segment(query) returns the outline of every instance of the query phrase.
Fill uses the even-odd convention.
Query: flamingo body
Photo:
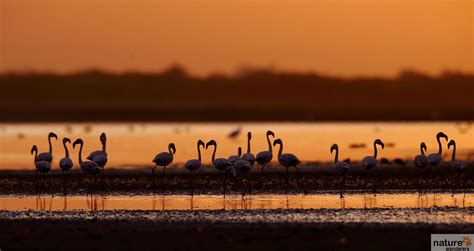
[[[424,155],[417,155],[415,158],[415,159],[414,163],[416,167],[421,168],[426,168],[429,164],[428,157]]]
[[[241,160],[236,161],[233,166],[239,174],[246,174],[250,171],[252,166],[251,163],[245,160],[241,159]]]
[[[251,153],[245,153],[242,157],[243,160],[247,161],[252,165],[254,164],[256,160],[254,155]]]
[[[377,165],[377,161],[375,157],[371,156],[367,156],[363,158],[362,162],[362,166],[367,169],[369,169],[373,168]]]
[[[201,161],[197,159],[191,159],[193,160],[188,160],[185,164],[185,168],[188,170],[192,172],[198,170],[201,166]]]
[[[437,153],[433,153],[431,154],[427,157],[427,159],[430,167],[431,166],[436,166],[441,163],[442,157],[441,159],[441,154]]]
[[[263,152],[259,152],[256,157],[256,162],[260,164],[261,165],[265,165],[271,162],[271,161],[273,157],[272,152],[268,151],[261,151]]]
[[[298,157],[293,154],[289,153],[284,153],[286,154],[281,154],[278,159],[280,164],[285,167],[293,167],[301,163],[301,162],[298,158]]]
[[[168,152],[163,152],[156,155],[153,161],[156,165],[161,166],[167,166],[172,163],[173,159],[173,155]]]
[[[68,157],[65,157],[61,159],[59,163],[60,169],[63,171],[69,171],[71,168],[72,170],[73,164],[72,160]]]
[[[49,173],[49,172],[51,169],[51,163],[47,161],[41,160],[35,162],[35,166],[38,172],[41,173]]]

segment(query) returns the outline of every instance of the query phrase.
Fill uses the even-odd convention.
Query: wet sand
[[[297,250],[320,248],[355,250],[429,250],[430,233],[457,233],[474,231],[474,225],[465,220],[472,216],[472,207],[463,209],[453,208],[438,208],[434,214],[432,209],[385,209],[363,210],[359,209],[343,210],[325,209],[307,210],[197,211],[87,211],[45,212],[28,211],[16,212],[0,211],[0,241],[2,249],[21,248],[121,249],[226,250],[258,249]],[[443,215],[450,215],[455,217],[446,222]],[[396,220],[388,222],[383,219],[387,216]]]
[[[318,248],[353,250],[429,250],[431,233],[468,233],[474,231],[473,206],[466,206],[440,206],[394,208],[381,206],[363,209],[357,208],[281,209],[184,210],[127,210],[71,210],[60,211],[38,210],[0,211],[0,249],[20,248],[121,249],[210,250],[236,250],[249,249],[304,250]],[[459,196],[463,191],[455,181],[449,166],[442,166],[427,173],[411,168],[382,167],[374,170],[369,177],[376,182],[379,193],[416,193],[420,177],[425,177],[427,190],[449,193],[454,187]],[[189,174],[179,168],[171,169],[164,180],[158,175],[156,194],[189,195],[191,181],[198,196],[216,196],[222,193],[222,174],[209,167],[197,174]],[[340,178],[330,166],[309,164],[302,167],[304,176],[292,171],[288,193],[295,196],[304,196],[304,190],[310,194],[328,193],[336,197],[339,190]],[[127,196],[148,195],[152,193],[149,169],[118,169],[108,168],[105,174],[106,188],[99,188],[94,191],[97,196],[122,194]],[[37,194],[34,171],[0,171],[0,193],[4,195],[21,194],[28,196]],[[250,175],[254,194],[285,193],[283,169],[272,169],[262,177],[257,170]],[[79,171],[67,175],[68,194],[75,196],[84,196],[87,189],[86,179]],[[63,174],[54,171],[46,180],[46,186],[41,192],[43,196],[60,195],[63,191]],[[354,193],[364,190],[365,171],[355,166],[347,178],[347,192]],[[234,196],[240,196],[242,179],[229,180],[228,192]],[[466,191],[474,187],[470,168],[464,178]],[[369,195],[371,185],[369,181]]]

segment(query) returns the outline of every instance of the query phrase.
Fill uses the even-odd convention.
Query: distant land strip
[[[0,74],[0,122],[57,122],[76,121],[80,122],[161,121],[199,122],[214,121],[422,121],[447,120],[474,120],[474,75],[452,72],[447,72],[435,77],[412,71],[404,71],[394,78],[367,77],[345,78],[324,76],[313,73],[278,72],[271,70],[249,70],[236,76],[229,76],[216,74],[203,78],[190,76],[180,67],[176,66],[159,73],[130,73],[116,74],[97,71],[90,71],[72,74],[60,75],[47,73],[34,73],[24,74],[6,73]]]

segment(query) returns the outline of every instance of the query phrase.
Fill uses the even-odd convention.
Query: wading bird
[[[224,186],[223,191],[224,199],[226,195],[227,177],[230,170],[231,172],[232,166],[231,164],[227,159],[223,158],[215,158],[216,153],[217,149],[217,143],[215,140],[211,140],[206,144],[206,148],[207,150],[209,146],[214,146],[213,154],[212,155],[212,163],[217,170],[224,172],[224,178],[223,176],[224,182]]]
[[[442,145],[440,139],[443,138],[447,141],[448,141],[448,136],[442,132],[439,132],[436,137],[438,145],[439,151],[438,149],[438,153],[433,153],[428,156],[428,162],[430,167],[434,167],[440,164],[442,159]]]
[[[198,158],[199,159],[194,159],[188,160],[185,164],[185,168],[191,173],[198,171],[201,166],[201,149],[200,151],[201,145],[204,149],[205,145],[205,144],[202,140],[198,140],[197,144]],[[193,177],[191,177],[191,182],[190,180],[191,188],[191,204],[193,204],[194,187],[193,184]]]
[[[51,131],[48,135],[49,151],[47,152],[40,153],[37,157],[37,161],[46,161],[50,163],[51,163],[53,158],[52,153],[52,147],[51,138],[55,138],[57,140],[58,138],[56,134],[52,132]]]
[[[333,144],[330,150],[331,154],[334,150],[335,151],[335,155],[334,164],[336,170],[339,174],[341,178],[340,194],[340,198],[344,198],[343,191],[344,193],[345,187],[345,183],[346,175],[350,169],[350,165],[348,159],[347,161],[339,162],[339,148],[337,144]]]
[[[98,163],[103,170],[108,160],[107,155],[106,148],[106,144],[107,138],[105,133],[102,133],[100,136],[100,140],[102,144],[102,150],[97,150],[89,154],[87,158],[89,160]]]
[[[299,173],[299,168],[298,170],[297,165],[301,163],[299,159],[293,154],[289,153],[282,153],[283,151],[283,143],[281,139],[276,139],[273,144],[275,147],[278,143],[280,145],[278,155],[278,160],[280,164],[286,168],[286,191],[288,191],[289,176],[288,169],[290,167],[294,167]]]
[[[454,186],[456,189],[458,182],[459,184],[458,180],[461,179],[463,180],[463,189],[465,184],[463,177],[465,172],[466,167],[466,163],[464,161],[460,160],[456,160],[456,156],[455,158],[456,152],[456,143],[454,140],[450,140],[450,142],[448,144],[448,148],[449,150],[452,145],[453,147],[451,162],[451,166],[455,176],[455,184]],[[454,188],[452,194],[454,195]]]
[[[99,165],[98,163],[91,161],[83,161],[82,156],[82,152],[84,143],[82,139],[78,138],[80,139],[75,140],[73,144],[73,148],[75,148],[75,146],[79,144],[80,146],[78,157],[79,164],[83,173],[87,175],[93,175],[94,177],[102,171],[102,169]],[[92,182],[89,179],[88,195],[91,191]]]
[[[155,189],[156,185],[155,170],[157,166],[161,166],[163,167],[162,171],[163,189],[165,185],[165,173],[166,167],[172,163],[173,161],[173,156],[176,152],[176,148],[174,143],[170,143],[168,146],[168,152],[162,152],[156,155],[152,162],[156,163],[152,170],[152,174],[154,179],[153,189]]]
[[[247,151],[246,153],[242,155],[242,159],[248,161],[251,165],[252,167],[255,162],[255,157],[251,152],[251,143],[250,143],[252,136],[251,132],[248,132],[247,137]]]
[[[367,156],[363,158],[362,162],[362,166],[365,168],[366,172],[366,176],[364,185],[364,189],[366,189],[368,176],[367,172],[371,169],[377,166],[377,145],[380,145],[383,150],[384,148],[384,144],[380,139],[376,139],[373,144],[374,150],[374,155],[372,156]],[[373,184],[373,192],[376,193],[376,185],[374,180],[372,178]]]
[[[51,163],[47,161],[38,159],[38,149],[36,145],[33,145],[32,149],[31,150],[31,154],[34,154],[34,162],[36,170],[36,183],[39,183],[38,182],[38,174],[42,176],[42,187],[44,187],[45,186],[44,181],[44,175],[48,174],[51,169]],[[36,184],[36,189],[38,189],[38,185]]]
[[[244,197],[247,192],[248,190],[249,192],[250,180],[249,173],[251,169],[252,166],[249,161],[248,161],[241,159],[239,160],[237,160],[233,165],[234,168],[238,175],[242,177],[242,183],[244,180],[244,176],[245,178],[245,183],[242,194],[242,197]]]
[[[71,145],[71,140],[68,138],[63,138],[63,144],[65,151],[65,157],[60,160],[59,164],[61,171],[62,169],[63,174],[64,182],[63,180],[64,194],[66,194],[66,179],[65,172],[71,170],[72,166],[73,168],[73,163],[69,156],[69,152],[66,143],[70,143]]]
[[[423,141],[420,145],[420,150],[421,154],[416,156],[414,160],[414,163],[417,168],[423,169],[427,167],[429,163],[428,164],[428,159],[426,155],[425,154],[426,149],[427,151],[427,147],[425,143]],[[422,182],[423,176],[421,175],[419,179],[418,186],[418,192],[421,193],[421,189],[420,187]]]
[[[240,147],[238,147],[238,153],[237,155],[233,155],[228,158],[228,160],[233,166],[235,162],[242,159],[241,154],[242,156],[242,148]]]
[[[264,168],[268,163],[270,163],[273,157],[272,152],[272,146],[270,138],[269,139],[270,136],[275,137],[274,133],[272,131],[268,130],[266,134],[267,141],[268,145],[268,151],[263,151],[259,152],[256,156],[256,162],[258,162],[261,166],[261,174],[263,174]]]
[[[65,157],[61,159],[59,163],[60,168],[64,173],[64,171],[68,171],[73,167],[73,163],[69,156],[69,151],[67,147],[66,143],[70,143],[71,145],[71,140],[68,138],[63,138],[63,144],[65,151]]]

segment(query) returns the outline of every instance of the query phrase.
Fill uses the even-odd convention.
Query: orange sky
[[[331,74],[354,75],[391,75],[403,68],[413,68],[435,74],[444,69],[474,72],[473,31],[474,0],[251,0],[0,0],[0,71],[47,71],[68,72],[94,68],[116,71],[130,70],[149,71],[161,70],[173,63],[181,64],[193,73],[201,75],[217,71],[233,73],[243,64],[258,67],[270,66],[285,70],[314,71]]]

